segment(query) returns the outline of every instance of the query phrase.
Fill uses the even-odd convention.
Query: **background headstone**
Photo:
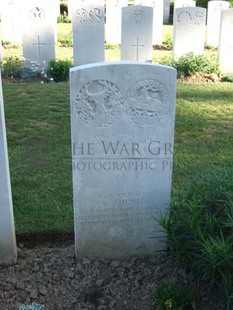
[[[221,11],[224,10],[229,9],[229,2],[227,1],[214,1],[214,0],[208,2],[207,13],[207,29],[206,40],[206,44],[210,46],[217,47],[219,42],[220,23]]]
[[[106,42],[112,44],[120,44],[121,40],[121,17],[122,7],[124,7],[128,5],[128,0],[106,0],[106,26],[105,24],[106,30]]]
[[[188,53],[192,52],[196,54],[204,54],[205,33],[206,9],[199,7],[185,7],[183,8],[179,8],[175,10],[175,13],[173,25],[173,55],[175,59],[177,59],[182,56]]]
[[[21,1],[19,0],[2,0],[0,1],[1,13],[1,20],[2,36],[2,40],[5,41],[16,43],[20,43],[21,41],[21,24],[22,18],[20,14],[20,7]]]
[[[187,7],[195,7],[196,5],[196,1],[194,0],[175,0],[174,5],[174,10],[178,8]]]
[[[166,249],[166,235],[154,217],[168,214],[170,201],[175,107],[176,70],[170,67],[145,63],[117,62],[86,65],[72,68],[70,72],[71,104],[72,155],[73,165],[73,189],[74,199],[76,256],[84,255],[108,257],[124,257],[135,255],[157,254]]]
[[[9,169],[8,156],[6,136],[4,109],[3,101],[2,88],[1,73],[0,76],[0,187],[1,191],[0,196],[0,263],[5,262],[15,261],[17,255],[16,246],[15,231],[13,215],[13,209],[12,202],[11,189]]]
[[[135,6],[134,5],[122,8],[122,25],[121,48],[121,60],[126,61],[143,61],[152,62],[152,34],[153,12],[153,8],[150,7],[140,6],[139,5]]]
[[[101,62],[105,60],[105,48],[104,25],[104,1],[102,0],[85,1],[79,0],[73,0],[71,5],[72,7],[72,17],[73,39],[73,47],[74,65],[89,64],[87,63]]]
[[[22,4],[22,14],[24,21],[23,23],[22,34],[23,54],[25,66],[34,68],[39,71],[45,69],[49,61],[50,60],[55,58],[55,34],[54,30],[55,24],[55,17],[57,12],[56,7],[56,0],[49,0],[51,1],[43,0],[30,0],[29,2]]]
[[[164,5],[164,0],[145,0],[141,1],[139,0],[135,0],[135,4],[138,5],[148,6],[153,8],[153,27],[152,34],[153,32],[152,40],[152,44],[155,45],[160,45],[162,44],[163,26]]]
[[[224,10],[221,12],[220,31],[220,37],[218,51],[218,55],[220,66],[222,72],[231,73],[233,73],[233,20],[233,9],[227,9],[229,10]]]

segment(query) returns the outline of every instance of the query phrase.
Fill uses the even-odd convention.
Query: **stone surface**
[[[219,43],[220,23],[221,11],[224,10],[229,9],[229,2],[227,1],[210,1],[208,2],[207,13],[207,29],[206,40],[206,44],[210,46],[217,47]]]
[[[175,103],[176,70],[169,67],[143,63],[117,62],[82,66],[71,69],[70,77],[71,97],[72,156],[73,164],[73,187],[74,203],[76,256],[89,255],[108,257],[124,257],[132,255],[143,255],[159,253],[166,249],[166,238],[164,233],[155,218],[168,213],[170,201]]]
[[[179,8],[175,10],[174,22],[173,23],[174,28],[173,33],[173,55],[175,59],[177,59],[182,56],[190,52],[197,54],[204,54],[205,32],[206,9],[199,7],[185,7],[183,8]]]
[[[126,61],[141,61],[152,62],[152,34],[153,12],[153,8],[149,7],[142,6],[136,5],[138,6],[131,6],[122,8],[122,25],[121,48],[121,60]]]
[[[148,6],[153,8],[153,29],[152,34],[153,32],[152,40],[152,44],[154,45],[158,44],[160,45],[162,44],[163,24],[164,4],[164,0],[139,0],[135,0],[135,4],[138,5]]]
[[[106,0],[106,31],[105,29],[106,37],[106,42],[112,44],[120,44],[121,40],[121,17],[122,7],[124,7],[128,5],[128,0]]]
[[[21,17],[19,13],[20,7],[20,0],[1,0],[0,6],[1,8],[1,20],[2,36],[2,40],[10,42],[17,43],[21,42]]]
[[[220,31],[220,38],[219,42],[218,55],[221,71],[228,73],[233,73],[233,56],[232,58],[233,52],[233,35],[229,35],[233,33],[233,9],[227,9],[229,10],[224,10],[221,12]]]
[[[23,56],[25,60],[24,63],[26,67],[34,68],[34,69],[39,71],[45,69],[49,61],[50,60],[55,58],[55,31],[54,33],[55,17],[57,12],[56,7],[56,0],[49,1],[43,0],[31,0],[26,4],[22,5],[22,14],[24,21],[22,29]]]
[[[15,261],[17,253],[16,252],[16,247],[15,232],[13,215],[13,211],[11,191],[10,176],[9,171],[8,154],[6,137],[6,133],[4,111],[1,75],[0,76],[0,186],[1,190],[0,199],[0,252],[0,263],[5,262]]]
[[[79,65],[98,62],[101,62],[105,60],[105,53],[104,30],[104,0],[95,0],[93,1],[89,0],[85,1],[79,0],[80,1],[73,0],[70,5],[72,9],[72,18],[73,40],[73,49],[74,65]]]

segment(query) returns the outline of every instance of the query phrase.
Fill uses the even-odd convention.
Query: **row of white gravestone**
[[[175,10],[174,22],[173,43],[173,50],[174,58],[177,59],[182,56],[188,53],[192,52],[196,54],[204,54],[205,37],[206,31],[205,32],[206,9],[198,7],[183,7]],[[233,9],[225,9],[218,12],[219,14],[219,19],[216,18],[216,24],[218,24],[218,28],[216,30],[213,26],[213,29],[216,33],[218,37],[218,41],[214,44],[218,46],[218,58],[220,66],[220,71],[227,73],[233,73],[233,60],[232,56],[233,46],[233,37],[229,34],[233,32]],[[212,2],[218,2],[217,0]]]
[[[121,44],[122,50],[121,60],[140,61],[152,61],[152,44],[162,44],[162,18],[163,2],[147,0],[141,1],[135,0],[141,6],[136,6],[123,7]],[[86,2],[72,0],[72,9],[74,57],[74,65],[96,62],[105,60],[104,31],[104,0],[84,1]],[[24,23],[23,32],[23,55],[25,59],[25,64],[31,67],[35,64],[40,70],[46,67],[49,60],[55,58],[54,34],[55,14],[50,15],[54,10],[47,6],[47,1],[41,0],[38,7],[37,0],[33,0],[25,8],[22,1]],[[188,52],[192,52],[200,54],[204,52],[205,33],[205,18],[206,12],[201,8],[190,8],[186,7],[185,12],[180,9],[175,9],[174,14],[174,35],[173,39],[174,51],[174,57],[177,58]],[[225,1],[209,1],[210,13],[211,15],[211,7],[215,6],[215,21],[220,20],[220,11],[229,4]],[[176,0],[175,7],[186,5],[193,6],[193,0],[191,0],[181,3],[181,0]],[[123,2],[118,3],[117,9],[115,14],[119,21],[120,15],[118,14],[122,5],[127,3]],[[216,28],[211,25],[212,18],[208,17],[210,29],[214,29],[215,36],[219,36]],[[57,0],[50,1],[54,8]],[[210,36],[211,32],[207,30],[207,40]],[[147,8],[140,4],[147,4]],[[219,22],[215,22],[219,26]],[[218,19],[216,17],[218,12]]]
[[[80,2],[74,2],[73,5],[72,23],[73,31],[73,41],[74,63],[76,65],[104,61],[105,57],[104,30],[104,11],[103,0],[96,0],[94,7],[92,3],[85,2],[85,10],[83,4]],[[152,31],[153,27],[152,23],[153,19],[153,8],[139,5],[122,7],[121,50],[121,61],[152,61]]]

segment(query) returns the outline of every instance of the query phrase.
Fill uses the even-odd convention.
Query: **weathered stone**
[[[82,66],[71,69],[70,79],[71,85],[72,154],[73,162],[73,187],[74,199],[76,255],[93,255],[105,257],[121,257],[135,255],[157,254],[166,249],[165,235],[155,218],[168,214],[170,200],[173,146],[176,70],[170,67],[141,63],[120,62],[120,63],[104,63]]]

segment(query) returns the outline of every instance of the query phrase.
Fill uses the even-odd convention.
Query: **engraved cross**
[[[37,46],[38,50],[38,61],[40,64],[41,60],[41,46],[46,46],[46,43],[44,43],[40,42],[40,36],[38,36],[37,39],[37,43],[33,43],[30,45],[35,46]]]
[[[144,45],[140,45],[139,43],[139,39],[137,36],[137,43],[135,45],[131,45],[131,47],[136,47],[137,48],[136,51],[136,61],[140,60],[138,59],[139,53],[139,47],[144,47]]]

